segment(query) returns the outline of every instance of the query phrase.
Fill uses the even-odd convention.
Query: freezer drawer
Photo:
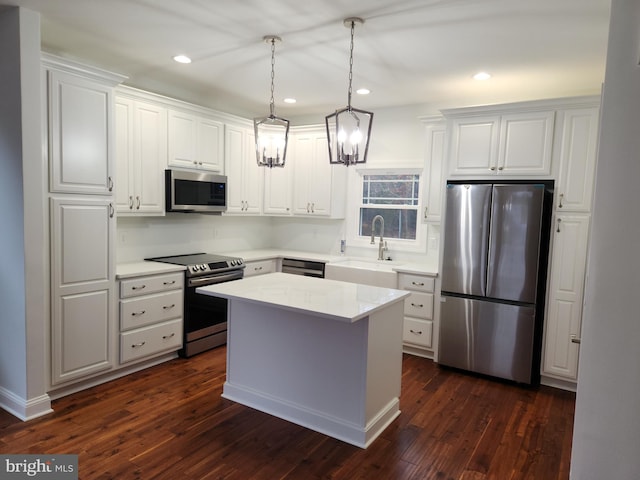
[[[532,383],[532,363],[534,343],[535,317],[535,308],[531,306],[519,306],[458,297],[442,296],[441,303],[440,340],[438,362],[444,365],[524,383]]]

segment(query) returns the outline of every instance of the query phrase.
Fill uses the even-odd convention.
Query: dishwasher
[[[321,262],[302,260],[287,258],[282,259],[282,272],[287,273],[320,278],[324,278],[325,263]]]

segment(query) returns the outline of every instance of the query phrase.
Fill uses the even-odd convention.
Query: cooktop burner
[[[245,266],[242,258],[225,256],[205,253],[188,254],[160,257],[147,258],[144,260],[187,266],[186,276],[199,276],[211,273],[217,273],[232,270],[243,269]]]

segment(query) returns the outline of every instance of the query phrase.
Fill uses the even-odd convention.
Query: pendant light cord
[[[349,76],[348,99],[348,109],[351,110],[352,87],[353,69],[353,61],[354,39],[355,21],[351,20],[351,30],[350,49],[349,72]]]
[[[275,38],[271,38],[271,81],[270,112],[270,116],[273,117],[275,116],[274,93],[274,80],[275,76],[274,72],[275,68]]]

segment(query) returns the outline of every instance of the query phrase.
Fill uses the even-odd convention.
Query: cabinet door
[[[113,206],[108,199],[75,196],[74,198],[64,197],[51,198],[51,225],[52,341],[52,385],[87,376],[110,369],[113,365],[111,342],[114,315],[113,304],[114,285],[113,248],[114,223]]]
[[[154,213],[164,213],[164,170],[166,165],[167,153],[166,133],[167,129],[167,116],[166,109],[152,104],[136,101],[134,115],[134,155],[133,174],[135,181],[133,193],[133,210],[137,213],[147,214]]]
[[[107,86],[67,73],[52,70],[48,72],[49,118],[49,139],[51,174],[50,181],[50,191],[58,193],[82,193],[110,195],[113,188],[111,150],[110,140],[112,89]]]
[[[583,212],[590,212],[597,153],[598,113],[598,108],[587,108],[581,109],[569,110],[562,112],[562,134],[560,146],[560,170],[555,203],[556,208],[564,211]]]
[[[450,142],[452,175],[487,175],[495,173],[497,165],[499,125],[500,117],[495,116],[468,118],[456,118],[450,121],[450,131],[451,137]]]
[[[423,221],[439,223],[441,221],[442,189],[444,182],[442,177],[443,167],[445,160],[445,144],[446,130],[444,124],[440,123],[426,125],[426,163],[428,176],[422,184],[425,186],[423,212]]]
[[[186,113],[169,109],[168,116],[168,164],[171,166],[187,168],[197,168],[196,151],[197,127],[196,116]]]
[[[227,177],[227,213],[250,214],[259,214],[262,210],[263,174],[263,168],[258,166],[255,159],[255,147],[253,131],[248,127],[225,125],[225,170]]]
[[[115,200],[116,208],[119,213],[129,212],[133,210],[134,202],[134,171],[133,167],[134,149],[134,123],[133,119],[134,101],[116,96],[114,109],[115,113],[115,125],[114,129],[115,145],[115,163],[116,167]]]
[[[326,134],[315,132],[300,132],[295,135],[295,156],[292,166],[294,172],[293,193],[293,210],[295,214],[327,216],[331,216],[332,177],[333,171],[329,161]]]
[[[222,172],[224,165],[224,126],[221,122],[208,118],[200,118],[197,125],[197,157],[198,166],[210,171]]]
[[[551,111],[520,113],[502,115],[501,120],[497,173],[507,175],[540,175],[545,176],[551,174],[551,161],[555,112]]]
[[[543,374],[547,374],[571,381],[577,381],[579,350],[579,344],[574,341],[580,338],[585,270],[586,264],[589,215],[557,215],[554,220],[553,239],[547,308],[543,370]]]
[[[267,168],[264,172],[264,199],[263,212],[267,214],[287,215],[291,215],[291,195],[290,174],[292,167],[290,163],[286,163],[284,168]]]

